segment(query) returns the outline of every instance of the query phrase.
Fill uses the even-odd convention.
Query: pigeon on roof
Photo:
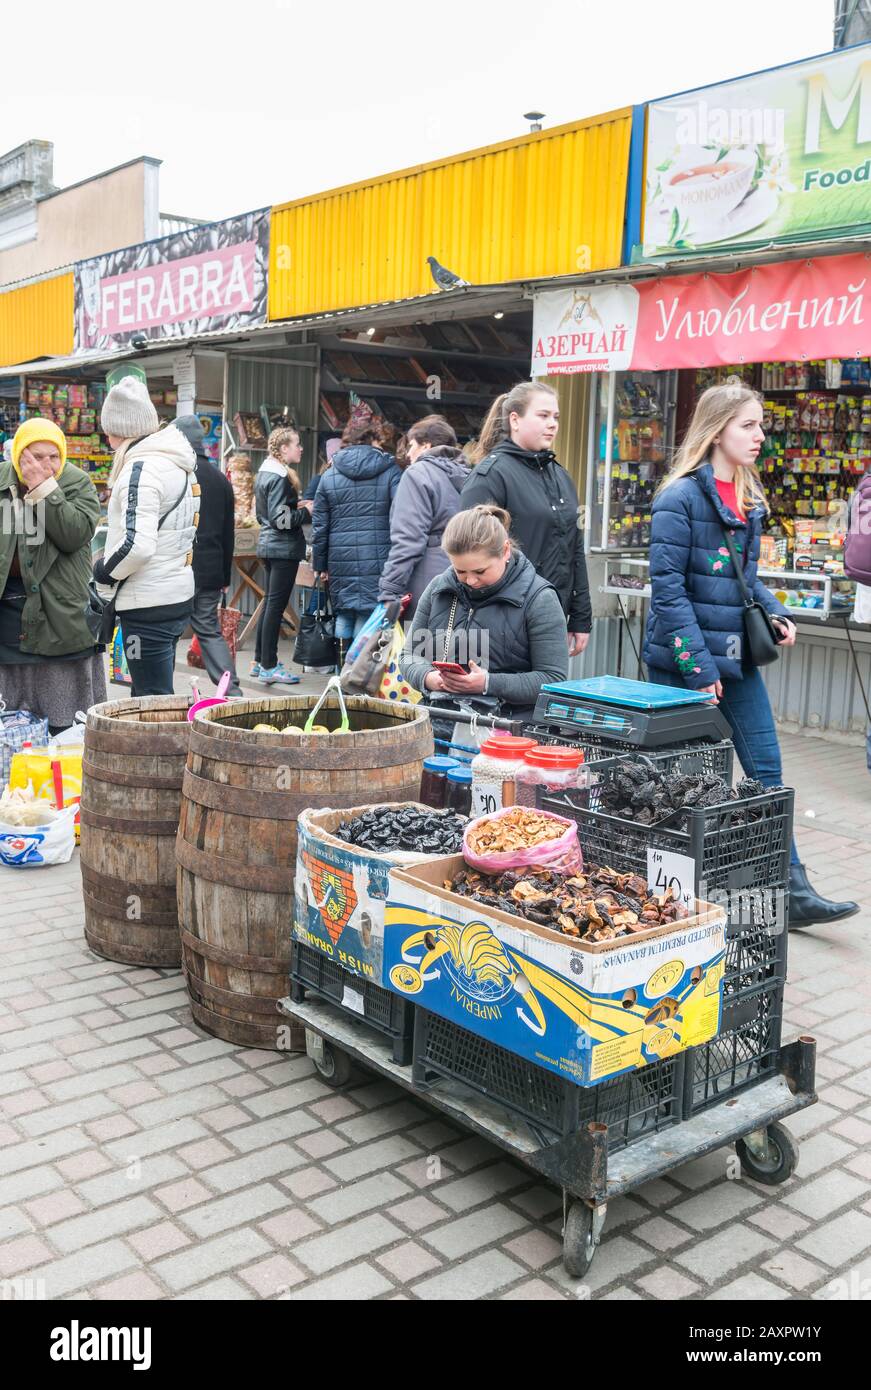
[[[448,290],[461,287],[469,287],[469,282],[442,266],[434,256],[430,255],[427,259],[433,279],[440,290]]]

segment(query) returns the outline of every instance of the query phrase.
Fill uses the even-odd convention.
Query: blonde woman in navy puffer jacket
[[[650,554],[651,604],[643,653],[651,682],[706,691],[717,701],[731,728],[736,751],[745,773],[770,788],[783,784],[781,755],[767,691],[759,670],[751,663],[744,636],[744,602],[724,536],[731,533],[749,592],[771,615],[785,648],[794,645],[797,633],[785,610],[757,577],[762,522],[768,510],[756,463],[764,438],[761,401],[757,394],[737,379],[703,392],[673,466],[654,501]],[[857,903],[825,901],[811,888],[793,840],[789,879],[789,929],[841,920],[859,911]]]

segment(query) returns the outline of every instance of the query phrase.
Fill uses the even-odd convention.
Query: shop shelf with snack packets
[[[279,1002],[280,1012],[305,1028],[307,1051],[322,1079],[336,1088],[353,1082],[359,1070],[378,1075],[414,1095],[454,1123],[490,1141],[538,1177],[560,1189],[563,1196],[563,1261],[569,1276],[582,1279],[589,1270],[605,1224],[608,1203],[683,1164],[734,1143],[745,1175],[770,1186],[785,1182],[795,1169],[799,1151],[781,1120],[815,1102],[815,1041],[806,1036],[776,1050],[772,1073],[752,1087],[732,1088],[714,1103],[712,1080],[693,1082],[708,1089],[712,1104],[701,1106],[689,1118],[679,1096],[680,1067],[673,1072],[668,1093],[664,1073],[651,1085],[653,1066],[599,1087],[577,1097],[577,1126],[568,1120],[563,1099],[555,1092],[536,1091],[536,1078],[514,1079],[522,1092],[522,1102],[536,1117],[522,1117],[499,1100],[452,1076],[435,1079],[435,1062],[444,1046],[417,1009],[416,1030],[420,1030],[420,1066],[414,1069],[397,1064],[391,1055],[390,1041],[361,1020],[320,999],[295,1003],[289,998]],[[417,1078],[429,1055],[429,1085],[422,1090]],[[490,1075],[495,1075],[503,1059],[487,1058]],[[530,1074],[540,1070],[514,1057]]]

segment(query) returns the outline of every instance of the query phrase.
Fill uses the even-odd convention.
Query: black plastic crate
[[[717,743],[700,744],[690,748],[672,748],[666,751],[644,751],[643,755],[661,772],[668,775],[694,776],[712,774],[718,774],[731,786],[734,763],[734,744],[727,739]],[[629,753],[599,753],[595,758],[585,758],[585,767],[590,779],[591,807],[597,810],[595,788],[604,784],[612,770],[627,758],[639,754],[640,750],[634,749]]]
[[[411,1064],[414,1021],[414,1005],[397,994],[355,974],[314,948],[294,939],[291,944],[290,983],[292,1001],[302,1003],[308,991],[339,1007],[350,1016],[361,1019],[393,1040],[393,1060],[400,1065]],[[363,1009],[349,1007],[344,1001],[346,988],[352,990],[363,1002]]]
[[[719,1037],[687,1052],[685,1110],[687,1117],[720,1103],[731,1096],[761,1082],[777,1072],[782,1033],[783,985],[781,981],[757,991],[724,997],[721,1026]]]
[[[568,746],[583,750],[586,760],[620,757],[643,752],[647,756],[652,756],[651,750],[640,748],[637,743],[615,737],[606,730],[591,729],[587,726],[578,726],[568,729],[538,721],[532,721],[524,725],[523,736],[532,737],[540,744]],[[670,742],[668,752],[688,752],[713,746],[709,740],[699,739]]]
[[[745,896],[741,894],[731,904],[727,920],[724,971],[724,1005],[728,1007],[734,998],[743,996],[764,987],[783,986],[786,975],[787,933],[785,917],[788,904],[788,884],[784,882],[767,890],[752,891]]]
[[[645,826],[602,812],[587,804],[588,799],[596,800],[597,786],[538,797],[541,808],[577,820],[581,847],[586,861],[647,874],[647,848],[653,847],[689,856],[696,862],[695,894],[703,898],[712,891],[770,889],[787,882],[792,834],[794,792],[790,789],[770,790],[759,796],[728,802],[718,807],[689,810],[686,830],[677,830],[666,824]]]
[[[529,1122],[533,1128],[562,1138],[591,1122],[605,1123],[608,1128],[608,1148],[613,1152],[651,1134],[673,1126],[681,1121],[685,1090],[684,1053],[585,1089],[431,1012],[418,1007],[415,1018],[413,1076],[415,1088],[426,1090],[443,1078],[457,1081],[488,1097]]]

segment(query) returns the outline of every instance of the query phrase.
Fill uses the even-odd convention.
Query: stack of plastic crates
[[[455,1081],[487,1097],[526,1121],[532,1130],[544,1136],[563,1137],[594,1121],[608,1125],[608,1150],[614,1152],[638,1140],[678,1124],[682,1120],[686,1087],[685,1058],[683,1054],[584,1088],[420,1007],[415,1012],[413,1078],[415,1089],[426,1090],[443,1079]]]
[[[376,983],[356,975],[318,950],[294,939],[291,943],[290,980],[291,1000],[302,1003],[309,992],[337,1006],[350,1015],[358,1017],[392,1040],[392,1058],[398,1065],[409,1065],[412,1059],[414,1007],[409,1001]]]
[[[699,898],[728,903],[722,1023],[718,1038],[686,1053],[685,1111],[688,1116],[775,1072],[780,1044],[786,964],[789,865],[794,797],[792,789],[769,790],[762,795],[686,812],[685,829],[640,825],[599,810],[601,791],[621,759],[617,757],[590,764],[591,786],[539,799],[540,807],[576,820],[585,861],[646,874],[649,846],[689,856],[695,863],[695,892]],[[732,757],[726,763],[726,744],[708,748],[647,755],[657,767],[668,773],[718,772],[729,780]],[[712,760],[707,766],[698,762],[706,755]]]

